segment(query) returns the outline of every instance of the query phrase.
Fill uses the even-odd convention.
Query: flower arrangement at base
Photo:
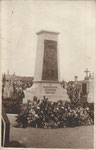
[[[84,105],[84,106],[80,104],[74,104],[62,101],[61,100],[56,102],[49,101],[48,99],[44,97],[41,101],[34,97],[33,101],[28,100],[26,104],[22,104],[21,107],[20,112],[17,117],[16,121],[18,122],[18,127],[25,127],[23,128],[30,126],[30,127],[41,128],[59,128],[72,127],[84,125],[89,125],[94,124],[94,113],[93,106],[91,109],[88,104]]]

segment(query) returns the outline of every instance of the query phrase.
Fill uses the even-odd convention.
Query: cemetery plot
[[[10,141],[17,141],[23,145],[27,148],[85,148],[92,149],[94,145],[93,146],[94,136],[94,127],[93,125],[89,126],[82,126],[73,128],[69,128],[55,129],[44,129],[28,127],[29,128],[17,128],[13,126],[16,125],[16,122],[13,121],[16,120],[16,119],[15,115],[13,115],[9,114],[8,117],[10,121],[11,124]],[[79,134],[79,138],[78,136]]]

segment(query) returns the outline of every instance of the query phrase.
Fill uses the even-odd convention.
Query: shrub
[[[36,98],[34,98],[33,101],[27,100],[29,101],[25,104],[23,104],[22,103],[20,112],[17,117],[18,126],[21,127],[26,127],[28,126],[42,128],[57,128],[72,127],[84,125],[89,125],[94,123],[94,112],[86,103],[86,106],[85,107],[79,104],[77,105],[70,103],[62,101],[53,102],[51,101],[47,101],[49,100],[45,98],[42,100],[41,101]]]
[[[17,99],[13,100],[15,99],[6,98],[5,100],[4,98],[2,102],[5,109],[6,113],[18,114],[20,112],[21,106],[20,106],[22,103],[22,99]]]
[[[69,96],[71,102],[74,103],[78,103],[80,101],[81,89],[81,85],[77,84],[74,83],[76,82],[70,81],[69,81],[67,85],[67,93]]]

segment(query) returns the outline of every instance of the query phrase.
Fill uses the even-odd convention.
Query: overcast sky
[[[1,37],[2,43],[1,42],[2,55],[2,72],[7,72],[8,68],[11,74],[15,72],[17,75],[26,76],[34,76],[35,64],[36,55],[37,37],[36,32],[43,30],[55,31],[60,32],[59,39],[59,51],[60,67],[60,71],[61,79],[67,80],[74,80],[74,75],[78,75],[79,79],[83,79],[84,75],[84,71],[87,67],[92,72],[94,72],[95,65],[96,37],[96,2],[92,1],[39,1],[15,0],[13,1],[10,0],[6,1],[1,1]]]

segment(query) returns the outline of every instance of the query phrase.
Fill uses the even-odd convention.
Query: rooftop
[[[44,33],[57,34],[58,36],[59,32],[50,31],[42,30],[38,32],[35,34],[39,35],[43,33]]]

